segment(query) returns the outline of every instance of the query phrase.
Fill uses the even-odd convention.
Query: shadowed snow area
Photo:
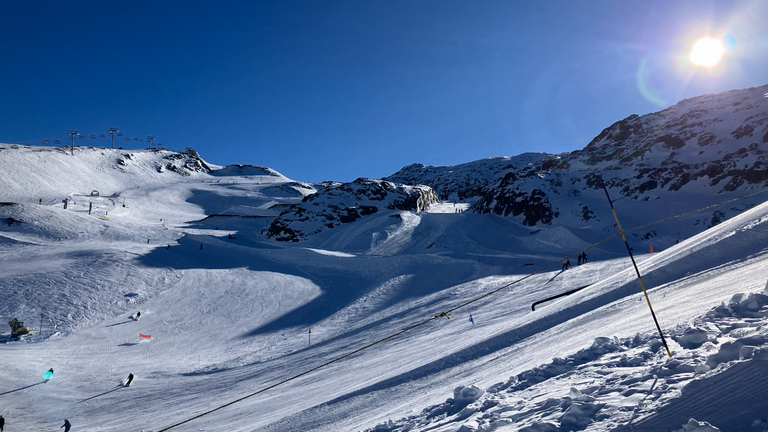
[[[508,217],[471,213],[467,202],[437,204],[422,212],[383,209],[322,231],[299,242],[280,242],[266,237],[266,229],[281,212],[322,186],[296,182],[266,167],[209,165],[197,157],[173,152],[76,148],[74,157],[60,149],[0,146],[0,218],[0,272],[0,318],[23,320],[33,335],[12,341],[8,327],[0,328],[0,407],[8,431],[55,430],[67,417],[76,431],[156,431],[292,377],[460,305],[554,263],[548,269],[442,317],[323,368],[173,429],[181,431],[595,431],[768,431],[768,294],[768,205],[761,204],[699,233],[654,254],[630,236],[649,297],[674,357],[667,357],[621,239],[617,237],[587,251],[590,261],[562,272],[559,261],[617,232],[580,225],[525,226]],[[647,203],[616,201],[619,216],[646,206],[644,223],[672,212]],[[532,303],[588,284],[577,293],[531,307]],[[653,228],[672,239],[680,221]],[[53,367],[54,379],[42,384],[42,373]],[[122,386],[129,373],[135,375],[130,387]],[[599,214],[604,224],[612,214]]]

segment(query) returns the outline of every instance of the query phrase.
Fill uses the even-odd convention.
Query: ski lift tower
[[[145,139],[149,142],[149,147],[151,150],[152,146],[152,141],[156,138],[153,136],[149,136]]]
[[[75,136],[79,135],[79,132],[75,130],[71,130],[67,132],[70,138],[72,143],[71,146],[71,154],[73,157],[74,151],[74,142]]]
[[[116,128],[109,128],[109,135],[111,136],[112,144],[111,148],[114,149],[114,141],[115,133],[119,132],[120,131]]]

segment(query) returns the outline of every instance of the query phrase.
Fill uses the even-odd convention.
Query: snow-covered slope
[[[617,233],[601,189],[579,189],[592,218],[563,211],[550,225],[527,226],[521,218],[466,211],[468,202],[382,210],[313,234],[298,242],[280,242],[266,235],[279,213],[314,201],[345,208],[362,205],[342,197],[342,184],[315,185],[293,181],[264,166],[211,166],[195,155],[136,150],[128,161],[120,150],[76,148],[74,157],[61,150],[0,145],[0,203],[0,255],[0,319],[22,319],[37,335],[11,342],[8,328],[0,328],[0,410],[8,431],[56,430],[67,417],[75,431],[157,431],[280,382],[428,319],[424,324],[318,370],[171,429],[182,431],[529,431],[693,430],[705,421],[722,430],[766,431],[768,424],[765,393],[768,364],[768,309],[765,288],[768,277],[768,204],[745,200],[648,230],[667,231],[667,243],[649,255],[641,237],[629,236],[651,301],[673,356],[667,357],[619,237],[588,250],[594,242]],[[615,207],[626,229],[734,195],[690,182],[677,191],[675,207],[665,201],[634,199],[613,185]],[[477,173],[490,181],[553,159],[549,155],[531,154],[482,162],[523,164],[519,170]],[[589,262],[561,272],[558,259],[587,249]],[[728,212],[726,220],[708,229],[714,210]],[[584,286],[583,290],[536,306],[532,303]],[[52,367],[56,378],[43,385],[40,376]],[[130,372],[136,377],[129,388],[121,385]],[[401,198],[394,193],[382,201],[390,204]],[[409,191],[423,188],[393,186],[395,190]],[[141,320],[129,318],[141,310]]]
[[[532,153],[511,157],[497,157],[446,167],[413,164],[385,179],[402,183],[424,184],[430,186],[445,200],[473,203],[472,211],[509,217],[527,226],[564,226],[572,228],[611,229],[614,220],[600,216],[610,212],[601,186],[605,184],[614,198],[627,200],[626,224],[638,225],[651,214],[659,218],[688,211],[762,189],[768,182],[768,157],[764,151],[768,139],[768,86],[687,99],[660,112],[641,116],[633,115],[607,128],[582,150],[559,154]],[[667,248],[680,239],[679,232],[686,237],[744,210],[747,206],[737,206],[683,221],[677,226],[638,234],[638,240]]]

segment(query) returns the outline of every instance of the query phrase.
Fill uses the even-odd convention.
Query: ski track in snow
[[[476,297],[588,245],[587,239],[559,226],[531,234],[531,229],[497,217],[454,212],[452,203],[435,206],[431,213],[391,212],[355,222],[317,240],[285,245],[262,237],[263,219],[234,217],[203,219],[210,214],[241,214],[269,218],[278,214],[259,211],[275,203],[296,203],[296,196],[279,196],[275,187],[291,181],[279,175],[227,176],[157,172],[154,153],[138,151],[118,175],[105,158],[111,151],[79,151],[71,166],[49,164],[58,153],[0,149],[1,163],[30,164],[21,151],[35,156],[33,175],[0,178],[13,192],[2,198],[22,205],[0,207],[0,215],[24,221],[0,227],[0,316],[21,319],[37,333],[42,312],[46,335],[10,342],[7,328],[0,333],[0,406],[8,431],[54,430],[68,417],[75,431],[154,431],[281,381]],[[264,393],[174,429],[209,431],[455,431],[681,430],[691,417],[725,430],[768,430],[765,390],[768,364],[768,297],[762,296],[767,278],[768,205],[761,205],[662,252],[636,256],[652,303],[674,357],[666,358],[629,260],[620,256],[621,243],[594,251],[599,258],[565,272],[545,272],[405,334]],[[585,284],[590,288],[531,309],[533,302]],[[73,168],[84,171],[66,186],[55,182]],[[54,380],[41,385],[41,374],[53,366]],[[88,197],[92,188],[121,197]],[[136,376],[130,388],[121,387],[129,372]],[[63,196],[71,197],[70,208],[62,209]],[[140,309],[141,320],[130,319]]]

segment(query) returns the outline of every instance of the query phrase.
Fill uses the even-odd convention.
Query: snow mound
[[[270,168],[262,166],[243,164],[236,164],[232,165],[228,165],[222,168],[210,171],[211,176],[263,176],[284,177],[280,173]]]

